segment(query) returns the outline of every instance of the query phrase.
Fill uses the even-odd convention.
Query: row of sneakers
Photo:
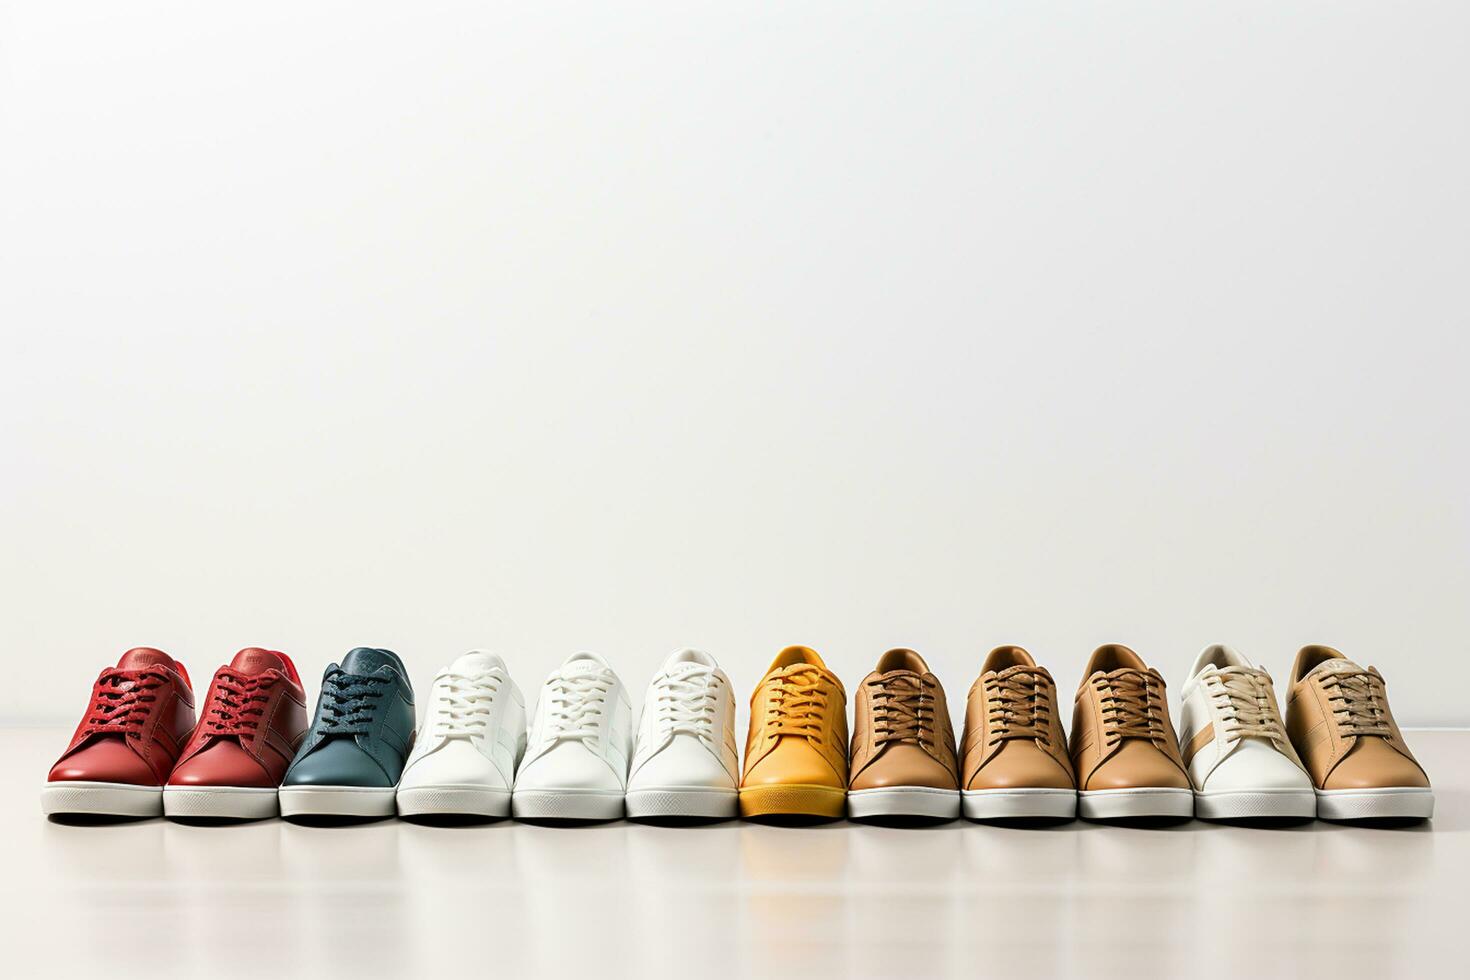
[[[812,649],[792,646],[780,654],[753,697],[751,727],[739,803],[745,816],[787,815],[877,817],[971,818],[976,820],[1189,818],[1218,819],[1296,818],[1421,820],[1431,818],[1435,801],[1427,776],[1409,749],[1389,710],[1383,678],[1324,646],[1306,646],[1297,655],[1284,722],[1268,674],[1231,648],[1217,645],[1203,650],[1183,690],[1182,740],[1175,735],[1162,676],[1126,646],[1106,645],[1094,651],[1075,697],[1070,740],[1062,727],[1053,677],[1019,646],[992,650],[969,693],[961,742],[956,744],[942,687],[917,652],[890,649],[863,681],[854,700],[854,734],[848,747],[843,687]]]
[[[184,667],[156,649],[134,649],[98,678],[85,716],[42,792],[47,813],[236,818],[332,816],[506,816],[539,819],[809,817],[1046,818],[1204,817],[1429,818],[1433,792],[1388,711],[1382,677],[1326,647],[1306,647],[1298,656],[1284,724],[1267,673],[1224,645],[1205,649],[1184,688],[1180,748],[1167,710],[1163,678],[1126,647],[1109,645],[1095,651],[1076,697],[1070,743],[1061,727],[1053,678],[1018,646],[992,650],[969,694],[962,740],[957,746],[942,686],[917,652],[889,650],[858,688],[849,744],[845,689],[811,648],[783,649],[753,694],[743,776],[734,737],[734,701],[729,680],[708,654],[687,649],[670,656],[650,683],[636,731],[626,689],[606,662],[595,654],[577,653],[548,677],[528,726],[524,699],[499,657],[476,650],[435,676],[423,727],[415,736],[414,695],[402,662],[391,651],[359,647],[326,670],[316,711],[308,725],[301,681],[285,654],[250,647],[215,674],[196,725],[192,691]]]
[[[402,661],[390,650],[359,647],[325,671],[315,712],[309,719],[302,682],[291,659],[279,651],[248,647],[216,672],[199,711],[186,668],[161,650],[136,647],[99,675],[81,721],[41,791],[47,814],[233,819],[458,815],[496,817],[514,814],[528,818],[591,819],[682,813],[714,818],[735,815],[738,763],[733,734],[734,703],[729,680],[708,655],[692,649],[673,654],[649,686],[635,745],[630,704],[624,686],[602,658],[586,652],[572,656],[547,678],[528,730],[525,701],[500,657],[477,650],[465,655],[435,675],[423,728],[417,731],[413,689]]]

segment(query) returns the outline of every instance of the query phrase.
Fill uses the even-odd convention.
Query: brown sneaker
[[[960,804],[954,735],[942,686],[916,651],[901,648],[887,651],[857,689],[854,702],[854,733],[851,752],[851,777],[847,799],[849,816],[854,818],[913,817],[953,819],[959,815]]]
[[[1071,755],[1079,789],[1079,814],[1083,819],[1187,818],[1193,815],[1193,792],[1168,713],[1164,679],[1156,670],[1149,668],[1133,650],[1121,645],[1103,645],[1094,652],[1076,696],[1071,741]]]
[[[1392,819],[1423,820],[1433,816],[1434,798],[1427,775],[1412,754],[1389,710],[1384,680],[1376,667],[1362,668],[1331,647],[1313,645],[1301,648],[1295,662],[1286,713],[1287,734],[1312,778],[1316,791],[1318,817],[1329,820]]]
[[[1024,648],[1003,645],[990,652],[969,692],[964,729],[962,800],[964,816],[973,820],[1036,818],[1072,819],[1075,815],[1077,795],[1066,739],[1056,707],[1055,683],[1046,668],[1038,667]]]

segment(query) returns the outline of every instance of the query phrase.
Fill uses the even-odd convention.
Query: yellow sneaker
[[[780,652],[752,696],[750,727],[746,744],[744,773],[739,794],[740,810],[743,817],[791,815],[837,818],[843,816],[848,775],[847,732],[844,688],[815,651],[803,646],[791,646]]]

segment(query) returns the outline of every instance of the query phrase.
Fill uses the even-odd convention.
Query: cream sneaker
[[[1203,650],[1182,690],[1182,709],[1179,729],[1182,760],[1187,766],[1195,794],[1195,815],[1202,819],[1308,818],[1316,815],[1316,801],[1311,780],[1288,740],[1269,674],[1229,646],[1215,645]]]

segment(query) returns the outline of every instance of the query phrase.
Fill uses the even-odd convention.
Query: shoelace
[[[1013,739],[1038,740],[1050,746],[1051,734],[1051,698],[1052,678],[1048,671],[1041,667],[1013,666],[999,672],[985,682],[985,700],[991,741],[996,742]]]
[[[167,682],[167,676],[160,671],[150,670],[137,671],[110,669],[101,674],[94,690],[94,700],[87,714],[87,732],[97,734],[110,734],[139,735],[156,698],[155,689]]]
[[[1342,734],[1350,736],[1377,736],[1390,737],[1392,733],[1387,720],[1386,693],[1382,679],[1376,673],[1362,670],[1329,673],[1322,677],[1321,684],[1325,689]]]
[[[558,675],[548,680],[547,701],[547,738],[552,739],[591,739],[597,736],[605,704],[612,685],[611,679],[597,675],[577,675],[569,677]]]
[[[1163,688],[1162,680],[1151,671],[1143,671],[1133,668],[1122,668],[1095,676],[1092,681],[1100,696],[1105,741],[1108,748],[1127,738],[1138,738],[1158,742],[1165,738]]]
[[[1268,740],[1290,756],[1291,751],[1281,718],[1277,709],[1271,679],[1265,671],[1258,668],[1230,666],[1205,676],[1206,692],[1221,712],[1225,722],[1225,734],[1239,739],[1256,738]]]
[[[768,733],[773,737],[781,735],[793,735],[821,739],[825,735],[819,716],[827,705],[828,693],[820,686],[821,674],[815,666],[801,665],[771,681],[775,699],[772,716],[767,719]]]
[[[254,732],[258,727],[269,699],[271,690],[278,678],[271,674],[251,675],[239,674],[222,667],[214,677],[214,694],[206,708],[201,723],[211,735],[246,735]]]
[[[706,739],[713,739],[713,721],[717,702],[712,671],[697,670],[674,675],[663,675],[655,684],[653,708],[659,731],[664,736],[687,734]]]
[[[874,745],[880,747],[889,742],[907,741],[933,743],[935,728],[934,719],[935,701],[931,686],[926,680],[908,673],[883,674],[867,682],[873,705]]]
[[[375,707],[385,692],[388,680],[382,676],[351,674],[339,668],[333,668],[324,677],[321,694],[323,717],[322,734],[340,734],[349,735],[366,734],[374,716]]]
[[[471,736],[482,732],[487,724],[495,697],[498,693],[502,679],[499,675],[490,673],[471,676],[449,672],[443,678],[443,683],[436,686],[435,710],[438,731],[448,737]]]

